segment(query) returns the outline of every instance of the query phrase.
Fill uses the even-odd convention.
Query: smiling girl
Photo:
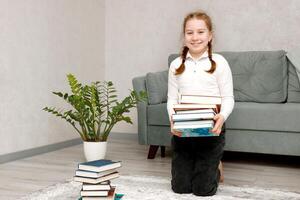
[[[187,15],[184,20],[183,24],[184,46],[180,57],[177,58],[170,64],[168,84],[168,99],[167,106],[171,126],[173,155],[172,156],[172,180],[171,182],[173,191],[177,193],[192,193],[198,196],[210,196],[215,194],[217,190],[219,182],[223,180],[222,166],[221,160],[225,143],[225,132],[224,123],[232,111],[234,106],[233,87],[231,70],[227,62],[224,57],[218,54],[212,53],[212,42],[213,36],[212,23],[210,18],[205,12],[194,12]],[[222,100],[220,113],[216,114],[214,118],[215,124],[211,132],[217,135],[217,137],[179,137],[182,133],[173,130],[173,124],[172,115],[174,112],[173,105],[178,103],[178,93],[188,92],[186,91],[208,96],[221,96]]]

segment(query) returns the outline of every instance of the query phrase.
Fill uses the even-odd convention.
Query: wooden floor
[[[16,199],[32,192],[42,189],[46,187],[72,178],[78,163],[84,161],[82,149],[82,145],[75,146],[44,154],[3,164],[0,165],[0,200]],[[224,157],[224,164],[225,184],[238,186],[245,185],[267,188],[278,188],[289,191],[300,192],[300,157],[271,156],[239,153],[235,153],[225,152]],[[166,157],[161,159],[159,151],[154,160],[146,160],[148,147],[142,145],[138,145],[135,136],[125,137],[119,137],[110,138],[108,148],[107,159],[122,160],[122,168],[119,170],[122,175],[132,175],[170,176],[171,151],[167,147]]]

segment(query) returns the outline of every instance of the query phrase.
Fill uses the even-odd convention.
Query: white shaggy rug
[[[209,200],[243,200],[247,199],[252,200],[300,200],[300,193],[289,192],[276,189],[267,189],[248,187],[240,187],[225,185],[220,185],[217,194],[211,197],[198,197],[191,194],[175,194],[171,189],[170,182],[170,178],[145,176],[122,176],[112,181],[113,184],[117,186],[117,193],[125,194],[121,200],[193,200],[198,200],[202,199]],[[20,199],[24,200],[75,200],[79,198],[79,193],[81,189],[81,184],[70,180],[70,181],[64,183],[60,183],[39,191],[33,193]]]

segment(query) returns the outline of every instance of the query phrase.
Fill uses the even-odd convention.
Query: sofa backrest
[[[265,103],[270,102],[274,103],[278,103],[286,101],[287,95],[287,87],[288,81],[287,74],[288,70],[286,57],[285,55],[285,51],[281,50],[279,51],[259,51],[237,52],[216,52],[219,54],[223,55],[228,62],[230,66],[233,76],[233,82],[235,101],[263,102]],[[168,59],[169,65],[180,54],[171,54]]]
[[[146,79],[145,77],[146,84],[146,88],[148,96],[148,104],[158,104],[167,102],[167,98],[168,82],[168,70],[164,70],[166,71],[155,72],[153,73],[151,72],[146,74]]]
[[[233,76],[233,81],[235,101],[263,102],[264,103],[270,102],[275,103],[286,102],[300,102],[300,83],[295,68],[292,63],[287,60],[285,51],[279,50],[281,51],[260,51],[238,52],[217,52],[224,56],[228,62],[231,68]],[[145,78],[146,82],[146,87],[148,94],[148,104],[157,104],[167,102],[167,92],[168,72],[166,70],[160,72],[148,73]],[[168,59],[168,65],[169,64],[180,54],[171,54]]]
[[[287,60],[285,56],[286,52],[282,50],[278,51],[259,51],[237,52],[219,52],[219,54],[223,55],[228,62],[231,68],[233,76],[234,92],[235,100],[238,101],[259,102],[264,103],[276,103],[285,102],[287,97]]]

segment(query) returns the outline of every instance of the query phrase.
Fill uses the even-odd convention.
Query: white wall
[[[300,1],[294,0],[229,0],[225,1],[219,0],[166,0],[162,1],[158,0],[106,0],[106,17],[105,21],[106,41],[105,45],[106,57],[105,61],[106,71],[106,78],[114,81],[121,97],[123,97],[128,94],[128,89],[133,87],[131,81],[133,77],[144,75],[148,72],[160,71],[167,69],[167,58],[170,53],[175,53],[179,52],[181,45],[180,35],[183,18],[189,12],[199,9],[205,10],[212,18],[215,28],[215,40],[214,49],[218,51],[221,50],[242,51],[253,50],[275,50],[282,49],[287,50],[295,47],[300,44],[300,28],[299,24],[300,18]],[[137,132],[136,112],[134,109],[131,115],[135,121],[133,126],[123,123],[116,127],[113,131],[120,132]]]
[[[105,67],[104,41],[105,31],[105,2],[100,0],[91,0],[87,1],[81,0],[17,0],[11,1],[0,0],[0,7],[0,99],[0,155],[54,143],[78,137],[73,128],[61,120],[43,111],[42,108],[47,105],[52,105],[64,107],[65,103],[53,95],[50,91],[68,91],[66,79],[66,74],[73,72],[81,81],[104,79]]]
[[[263,50],[290,49],[300,44],[300,27],[298,23],[300,19],[300,1],[294,0],[283,1],[279,0],[229,0],[225,2],[221,0],[142,0],[25,0],[0,0],[0,103],[0,155],[54,143],[78,137],[74,130],[63,121],[41,110],[46,105],[55,105],[64,107],[64,103],[51,94],[51,91],[68,91],[65,75],[70,72],[74,73],[82,82],[105,79],[114,81],[116,87],[119,92],[119,97],[122,98],[129,94],[128,89],[132,88],[132,77],[144,75],[148,72],[160,71],[167,68],[167,58],[169,54],[178,52],[181,46],[180,34],[183,17],[189,12],[198,9],[203,9],[211,15],[215,26],[215,50]],[[133,119],[134,125],[122,123],[114,128],[114,132],[137,132],[136,110],[132,110],[130,115]]]

